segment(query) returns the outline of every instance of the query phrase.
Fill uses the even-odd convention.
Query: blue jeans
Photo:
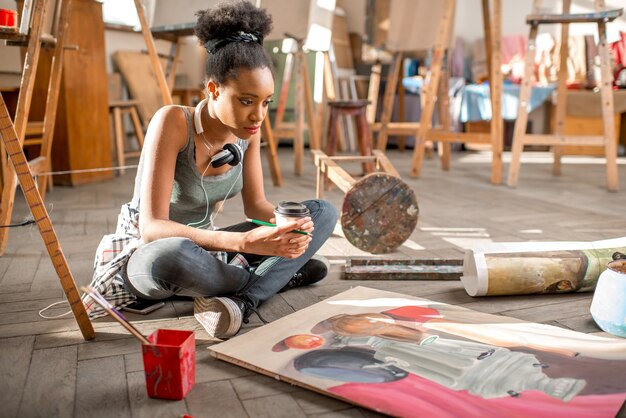
[[[174,295],[202,297],[238,295],[246,299],[255,307],[269,299],[286,285],[294,274],[314,255],[333,232],[338,217],[337,210],[325,200],[309,200],[302,203],[308,207],[315,227],[312,240],[303,255],[295,259],[288,259],[276,256],[262,256],[254,254],[243,254],[247,261],[258,266],[253,272],[221,261],[189,239],[175,237],[160,239],[139,247],[131,256],[126,267],[127,284],[131,292],[141,298],[154,300],[165,299]],[[255,224],[245,222],[220,229],[225,231],[244,232],[256,228]],[[229,261],[236,253],[228,253]]]

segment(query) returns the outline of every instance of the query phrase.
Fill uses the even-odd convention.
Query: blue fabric
[[[492,116],[488,84],[471,84],[466,85],[459,89],[455,96],[450,98],[453,101],[460,100],[460,104],[452,107],[459,109],[459,122],[469,122],[485,120],[490,120]],[[519,99],[520,85],[514,84],[504,84],[502,98],[502,117],[506,120],[515,120],[517,117],[517,112],[519,104]],[[557,86],[553,84],[546,86],[536,86],[532,88],[531,95],[529,112],[542,105],[550,96]],[[423,82],[422,78],[411,77],[403,78],[403,85],[407,92],[416,94],[420,94]]]
[[[465,122],[486,120],[490,120],[492,116],[489,85],[485,84],[478,85],[468,85],[462,90],[461,95],[460,121]],[[504,84],[502,98],[502,117],[506,120],[516,120],[519,102],[520,85],[514,84]],[[548,100],[555,89],[557,85],[550,85],[548,86],[532,86],[529,111],[531,112]]]

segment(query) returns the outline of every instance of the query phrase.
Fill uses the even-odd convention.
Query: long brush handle
[[[80,288],[86,293],[108,313],[112,318],[116,320],[127,330],[144,344],[151,345],[153,344],[140,333],[137,329],[121,316],[121,314],[116,310],[98,293],[95,290],[85,287]]]

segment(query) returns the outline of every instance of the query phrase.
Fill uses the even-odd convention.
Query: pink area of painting
[[[381,312],[391,316],[397,319],[404,320],[410,320],[420,322],[426,322],[433,319],[438,319],[443,317],[438,310],[432,308],[416,306],[406,306],[397,308]]]
[[[591,418],[614,417],[626,399],[626,393],[579,396],[567,403],[538,391],[525,391],[518,397],[511,396],[488,399],[475,396],[466,391],[455,391],[415,375],[411,374],[405,378],[394,382],[380,383],[349,383],[329,388],[330,392],[356,403],[387,414],[404,417],[413,416],[442,417],[487,417],[492,416],[521,417],[536,417]]]

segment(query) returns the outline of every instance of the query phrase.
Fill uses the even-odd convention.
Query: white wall
[[[470,42],[484,37],[483,30],[481,0],[458,0],[455,17],[455,35],[463,38]],[[533,0],[501,0],[502,8],[502,35],[522,34],[527,36],[530,28],[526,23],[526,18],[532,11]],[[365,23],[365,8],[366,0],[343,0],[342,7],[346,10],[349,32],[364,33]],[[626,33],[626,9],[623,16],[607,25],[609,42],[617,40],[616,33],[621,30]],[[594,10],[594,0],[572,0],[571,13],[578,13],[590,12]],[[596,24],[577,24],[569,26],[571,35],[596,33]],[[542,9],[550,13],[559,13],[562,4],[560,0],[544,0]],[[626,2],[622,0],[605,0],[606,9],[626,8]],[[542,32],[558,33],[558,25],[540,27]],[[427,0],[431,1],[442,1],[440,0]]]

